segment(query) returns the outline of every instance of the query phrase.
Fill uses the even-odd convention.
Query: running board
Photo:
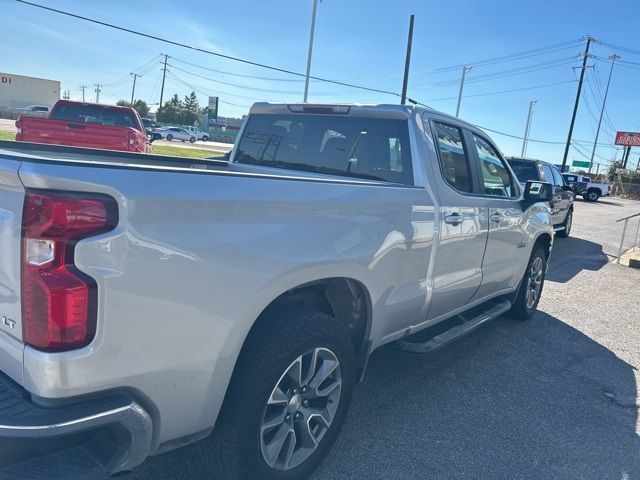
[[[503,300],[501,301],[490,301],[486,304],[485,309],[474,317],[467,320],[463,314],[455,316],[453,320],[457,320],[458,324],[447,330],[434,336],[427,340],[421,342],[406,340],[409,338],[416,337],[424,332],[421,332],[397,341],[393,342],[392,346],[396,349],[406,352],[420,354],[432,352],[471,332],[486,322],[499,316],[508,311],[512,305],[509,300]],[[472,311],[476,311],[484,306],[473,308]]]

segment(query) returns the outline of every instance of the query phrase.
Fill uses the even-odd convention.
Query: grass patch
[[[6,131],[0,130],[0,140],[6,141],[7,140],[15,140],[15,135],[17,135],[13,132]]]
[[[153,145],[153,154],[182,157],[197,158],[202,158],[220,156],[224,155],[225,152],[218,151],[198,148],[185,148],[161,145]]]

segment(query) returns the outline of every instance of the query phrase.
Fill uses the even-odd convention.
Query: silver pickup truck
[[[15,142],[0,142],[0,478],[100,478],[132,469],[148,457],[201,439],[199,460],[209,465],[215,479],[290,479],[308,476],[328,452],[346,416],[355,382],[362,378],[371,352],[387,343],[407,352],[430,352],[504,312],[524,320],[535,312],[542,289],[553,237],[549,203],[553,195],[550,184],[531,181],[523,189],[493,142],[478,128],[427,108],[392,105],[295,105],[262,103],[254,105],[227,160],[198,160]]]

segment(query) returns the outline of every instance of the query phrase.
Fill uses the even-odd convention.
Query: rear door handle
[[[502,218],[502,214],[498,213],[494,213],[490,216],[490,220],[497,223],[501,221],[503,217]]]
[[[445,216],[445,222],[449,224],[456,225],[458,225],[463,222],[464,218],[464,215],[457,212],[455,212]]]

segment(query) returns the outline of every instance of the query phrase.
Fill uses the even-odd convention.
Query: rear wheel
[[[214,478],[282,480],[306,478],[325,457],[334,441],[344,420],[350,401],[354,380],[354,354],[350,338],[344,328],[331,316],[309,309],[295,308],[273,312],[258,325],[250,335],[240,356],[213,434],[202,445],[202,453],[214,473]]]
[[[202,141],[206,142],[209,141],[209,137],[206,135],[202,137]]]
[[[563,229],[558,231],[556,235],[560,237],[565,238],[569,237],[571,230],[572,226],[572,222],[573,210],[568,210],[567,215],[563,224]]]
[[[196,142],[196,138],[192,136],[193,137],[190,137],[189,141],[191,142],[189,143],[194,143]]]
[[[168,134],[166,137],[166,140],[171,141],[173,140],[173,136],[172,134]]]
[[[547,259],[545,249],[540,245],[536,245],[532,253],[516,296],[509,314],[511,317],[522,320],[526,320],[530,318],[536,310],[542,293],[545,277],[547,265]]]
[[[595,202],[599,199],[600,195],[600,192],[596,190],[590,190],[586,192],[585,198],[589,201]]]

